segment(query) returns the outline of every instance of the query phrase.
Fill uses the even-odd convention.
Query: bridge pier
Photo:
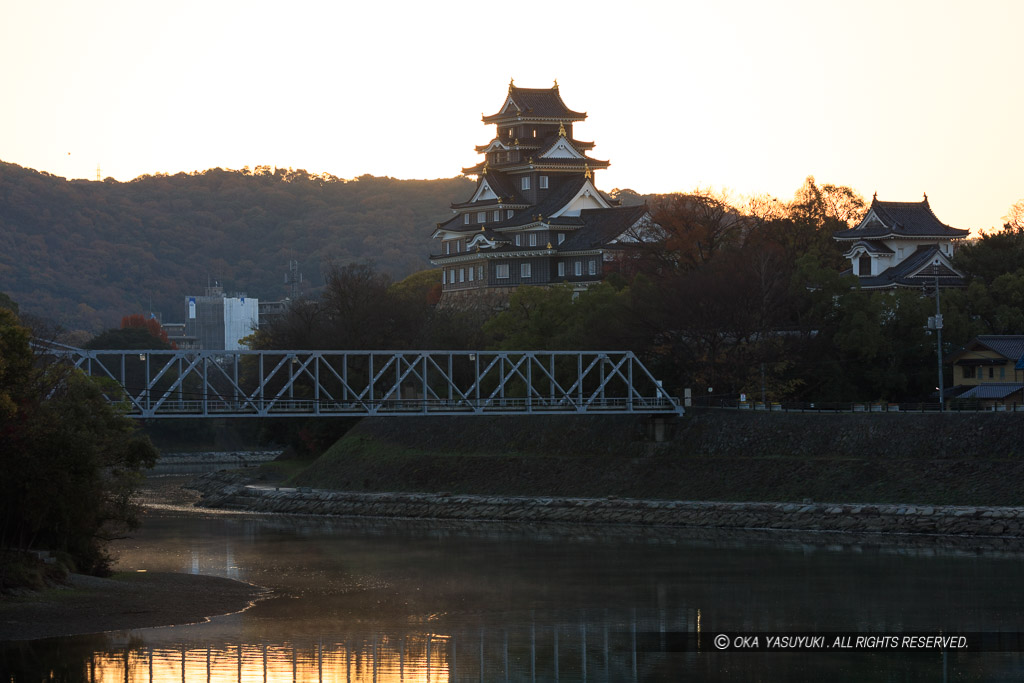
[[[653,414],[648,417],[646,424],[646,435],[647,439],[656,443],[662,443],[671,440],[673,435],[676,421],[674,415],[667,415]]]

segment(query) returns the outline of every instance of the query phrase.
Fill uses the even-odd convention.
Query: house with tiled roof
[[[846,248],[844,255],[851,262],[851,269],[845,272],[857,275],[862,289],[881,289],[934,287],[937,279],[939,287],[961,287],[965,285],[964,275],[952,265],[954,245],[967,237],[969,231],[948,226],[941,222],[932,211],[926,194],[922,202],[891,202],[878,200],[876,194],[866,215],[856,227],[834,233],[833,238]]]
[[[959,399],[974,400],[985,406],[991,405],[1024,404],[1024,335],[979,335],[959,350],[948,357],[947,362],[953,366],[954,395]]]
[[[485,158],[461,172],[476,179],[476,188],[467,200],[451,204],[452,217],[437,224],[432,234],[439,247],[430,257],[431,263],[442,268],[442,305],[485,294],[494,302],[504,301],[517,286],[567,283],[581,290],[602,280],[606,262],[614,259],[617,252],[654,233],[645,206],[623,207],[605,197],[595,186],[594,172],[609,167],[609,162],[588,156],[595,143],[575,139],[573,126],[587,118],[587,114],[569,109],[562,100],[557,82],[552,88],[532,89],[511,85],[498,113],[482,116],[483,123],[496,126],[493,140],[474,149]]]

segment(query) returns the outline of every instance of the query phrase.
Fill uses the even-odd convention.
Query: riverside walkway
[[[139,418],[270,417],[462,415],[623,414],[681,415],[683,410],[678,399],[669,395],[638,358],[628,351],[377,351],[282,350],[265,351],[181,350],[86,350],[38,340],[34,344],[36,354],[70,364],[91,376],[106,380],[108,398],[123,405],[127,415]]]

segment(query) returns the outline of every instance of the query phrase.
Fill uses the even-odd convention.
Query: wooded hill
[[[237,291],[267,301],[287,296],[284,278],[289,260],[298,260],[307,287],[322,285],[321,268],[326,264],[368,261],[396,279],[427,267],[432,227],[449,213],[449,204],[470,194],[473,185],[468,179],[403,180],[365,175],[352,180],[264,166],[236,171],[217,168],[201,172],[141,176],[129,182],[72,180],[0,162],[0,289],[19,302],[23,313],[53,320],[68,330],[80,329],[92,332],[115,326],[125,314],[160,311],[165,321],[183,321],[186,295],[203,294],[208,282],[218,281],[228,293]]]

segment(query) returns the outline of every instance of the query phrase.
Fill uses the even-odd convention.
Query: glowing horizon
[[[67,0],[49,5],[13,5],[0,10],[0,55],[16,66],[0,74],[0,89],[9,105],[0,110],[0,159],[70,179],[109,177],[125,182],[141,175],[269,165],[351,178],[366,174],[404,178],[451,178],[479,159],[472,148],[494,136],[479,118],[500,106],[510,77],[521,87],[549,87],[556,78],[566,104],[590,115],[576,130],[576,138],[597,142],[592,156],[613,162],[596,176],[600,189],[630,188],[643,193],[685,192],[701,186],[789,199],[808,175],[890,201],[918,201],[926,191],[937,217],[951,226],[978,230],[1002,226],[1002,218],[1024,192],[1016,162],[1024,153],[1015,113],[1024,109],[1024,90],[1015,71],[1024,54],[1013,28],[1024,22],[1024,4],[1003,0],[973,10],[957,4],[861,2],[856,9],[792,0],[768,6],[748,0],[713,5],[598,2],[563,12],[525,4],[548,31],[523,33],[499,8],[461,1],[435,6],[343,7],[321,2],[298,2],[286,8],[267,2],[177,3],[170,8],[105,1],[82,5]],[[544,48],[547,34],[558,51]]]

